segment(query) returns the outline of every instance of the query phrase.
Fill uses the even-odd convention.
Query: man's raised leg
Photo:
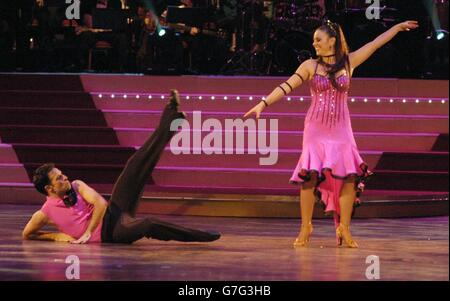
[[[176,132],[170,130],[170,126],[174,120],[181,119],[185,119],[185,114],[178,111],[179,101],[178,91],[172,90],[170,100],[163,112],[159,125],[151,136],[146,141],[142,146],[128,161],[124,169],[120,175],[114,186],[110,202],[114,204],[123,212],[134,216],[138,206],[139,201],[145,186],[149,180],[156,164],[169,141],[174,136]]]

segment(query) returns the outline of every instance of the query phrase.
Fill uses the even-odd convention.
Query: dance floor
[[[287,280],[291,281],[310,280],[367,280],[366,271],[372,263],[366,263],[366,258],[371,255],[379,256],[380,280],[449,280],[449,217],[389,219],[354,219],[352,233],[360,245],[360,249],[349,249],[335,246],[334,225],[332,220],[315,220],[315,230],[308,248],[294,249],[292,243],[299,227],[299,219],[233,218],[177,216],[157,216],[168,221],[196,228],[218,230],[223,234],[221,239],[212,243],[193,243],[165,242],[143,239],[132,245],[93,244],[79,245],[61,243],[21,240],[21,231],[31,214],[40,207],[28,205],[0,205],[0,280],[66,280],[66,270],[73,262],[66,263],[67,256],[74,255],[79,258],[80,280],[220,280],[224,281],[241,280]]]

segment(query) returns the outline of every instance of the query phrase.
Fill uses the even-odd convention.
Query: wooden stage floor
[[[212,243],[194,243],[164,242],[144,239],[132,245],[92,244],[83,245],[21,240],[21,230],[30,216],[38,207],[23,205],[0,205],[0,280],[66,280],[66,269],[72,264],[64,262],[69,255],[77,255],[80,261],[80,280],[220,280],[224,281],[241,280],[318,280],[367,280],[365,273],[370,264],[365,262],[368,255],[377,255],[380,262],[380,280],[449,280],[449,217],[389,219],[354,219],[352,233],[360,245],[359,249],[339,248],[335,246],[333,220],[315,220],[315,229],[309,248],[293,249],[292,243],[297,234],[299,219],[229,218],[173,216],[158,216],[168,221],[202,229],[218,230],[224,235],[220,240]]]

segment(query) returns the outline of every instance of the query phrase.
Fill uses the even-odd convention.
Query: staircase
[[[158,124],[161,112],[168,99],[169,86],[178,88],[182,96],[181,109],[188,114],[188,121],[192,128],[194,112],[201,112],[201,121],[213,118],[224,126],[225,120],[241,118],[260,98],[281,79],[242,79],[240,86],[234,78],[218,83],[216,78],[183,78],[178,82],[176,78],[152,77],[52,75],[0,75],[0,149],[0,202],[42,203],[42,196],[33,191],[30,179],[33,170],[44,162],[53,162],[72,179],[82,179],[104,194],[109,194],[126,161],[151,133]],[[429,82],[433,92],[425,91],[423,80],[418,83],[416,93],[408,89],[409,94],[401,92],[404,82],[373,82],[378,80],[355,79],[356,93],[348,99],[355,138],[363,158],[375,173],[362,198],[365,205],[358,209],[356,216],[365,217],[415,216],[448,214],[448,83]],[[302,90],[266,110],[261,118],[278,120],[278,159],[275,165],[259,165],[261,154],[208,154],[193,146],[193,132],[188,132],[192,144],[183,150],[189,154],[176,155],[167,147],[153,175],[155,184],[146,187],[140,211],[151,213],[190,214],[232,216],[278,216],[295,217],[299,216],[298,197],[299,187],[287,183],[301,153],[304,117],[310,102],[306,89]],[[322,211],[318,207],[314,215],[321,217]],[[209,132],[197,133],[203,139]],[[388,87],[381,92],[373,87]]]

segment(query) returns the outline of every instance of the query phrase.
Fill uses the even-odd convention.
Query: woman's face
[[[336,38],[332,37],[331,37],[324,31],[320,30],[316,30],[314,34],[313,41],[313,47],[315,48],[317,57],[318,56],[325,56],[334,54],[334,48],[336,40]]]

